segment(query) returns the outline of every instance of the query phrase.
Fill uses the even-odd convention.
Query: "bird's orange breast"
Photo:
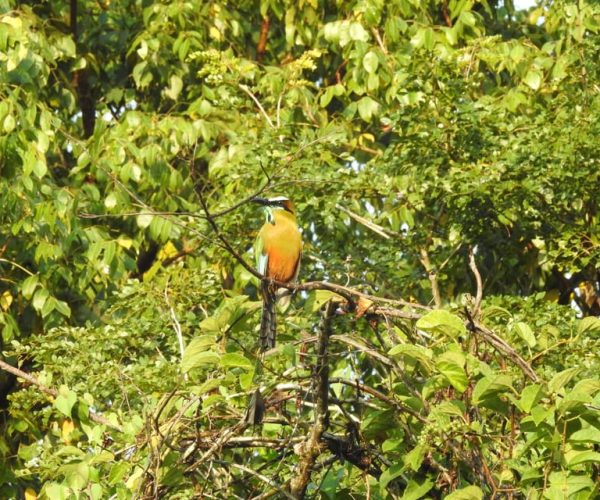
[[[261,230],[259,236],[263,238],[263,252],[268,256],[266,276],[278,281],[286,282],[290,281],[295,277],[301,253],[302,247],[301,235],[295,221],[286,214],[277,214],[276,212],[274,219],[275,224],[270,223],[266,223]]]

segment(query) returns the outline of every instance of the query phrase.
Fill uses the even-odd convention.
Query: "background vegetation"
[[[470,498],[597,499],[600,476],[600,230],[598,225],[600,136],[600,4],[592,0],[543,2],[527,11],[516,11],[510,0],[199,1],[106,0],[0,1],[0,277],[1,371],[0,496],[4,498],[300,498]],[[257,194],[290,196],[296,203],[305,241],[301,283],[289,309],[280,313],[278,348],[261,359],[256,356],[259,307],[250,249],[263,217],[247,200]]]

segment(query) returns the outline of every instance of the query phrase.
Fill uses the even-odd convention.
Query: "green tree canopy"
[[[600,6],[595,0],[547,1],[516,11],[512,1],[481,0],[223,1],[82,0],[34,1],[0,0],[0,314],[1,496],[36,498],[252,498],[256,497],[375,498],[596,498],[600,476],[600,233],[597,214],[600,197]],[[280,312],[277,348],[262,357],[257,350],[260,303],[251,247],[263,217],[249,200],[255,196],[285,195],[295,201],[304,238],[302,272],[290,306]]]

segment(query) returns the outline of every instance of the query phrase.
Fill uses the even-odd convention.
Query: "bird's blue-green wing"
[[[255,242],[254,246],[254,250],[256,262],[256,268],[262,275],[266,275],[268,263],[268,255],[264,252],[263,239],[260,235]]]

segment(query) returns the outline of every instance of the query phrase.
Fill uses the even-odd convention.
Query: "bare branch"
[[[436,271],[432,267],[427,249],[423,247],[420,249],[420,253],[421,257],[420,260],[423,266],[428,274],[429,279],[431,283],[433,299],[436,308],[440,308],[442,304],[438,281],[437,280],[437,275]]]
[[[249,87],[244,84],[239,84],[238,87],[248,95],[255,103],[265,118],[270,128],[275,129],[275,126],[262,105],[255,95],[252,92]]]
[[[257,46],[256,60],[260,62],[265,52],[268,39],[269,28],[270,24],[270,20],[268,16],[264,16],[261,25],[259,40]]]
[[[277,490],[280,494],[287,498],[294,500],[294,497],[271,479],[245,466],[238,464],[234,462],[228,462],[227,465],[234,468],[238,469],[259,479],[268,485],[272,488]]]
[[[507,357],[525,373],[532,381],[537,382],[539,379],[536,373],[526,361],[507,343],[493,332],[477,322],[471,319],[470,323],[471,330],[480,335],[483,339],[485,341]]]
[[[250,265],[246,261],[232,246],[229,242],[222,234],[220,230],[209,211],[201,191],[198,191],[198,196],[208,222],[225,249],[249,272],[256,277],[262,280],[265,279],[263,275]]]
[[[19,264],[10,260],[2,258],[0,258],[0,262],[3,262],[11,265],[19,269],[24,272],[30,276],[31,276],[35,275],[30,271]]]
[[[355,388],[361,392],[366,393],[392,406],[402,413],[407,413],[419,420],[420,422],[427,423],[427,419],[422,416],[418,413],[403,404],[388,397],[382,393],[370,387],[360,383],[358,381],[354,381],[337,377],[335,377],[330,379],[330,383],[340,383]],[[338,336],[331,336],[333,338]]]
[[[323,450],[322,436],[329,426],[329,411],[328,406],[329,384],[328,346],[331,333],[331,323],[337,304],[333,301],[329,301],[326,305],[318,330],[318,337],[316,349],[317,359],[314,374],[315,407],[314,412],[315,418],[314,425],[306,441],[297,446],[299,458],[298,469],[290,484],[290,492],[294,498],[304,498],[305,491],[310,479],[316,460]]]
[[[385,46],[381,36],[377,28],[373,27],[371,30],[376,41],[381,50],[382,50],[383,54],[387,56],[388,54],[387,48]]]
[[[374,349],[370,348],[366,346],[360,342],[346,335],[332,335],[331,340],[339,341],[356,349],[361,352],[366,354],[389,366],[393,366],[392,362],[389,358],[378,351]]]
[[[221,435],[199,459],[186,469],[186,473],[196,469],[229,441],[235,435],[244,431],[248,426],[243,420],[232,427],[225,429]]]
[[[348,215],[353,219],[359,223],[363,225],[372,231],[386,239],[390,239],[390,236],[383,227],[349,210],[338,204],[336,204],[336,208],[340,210]]]
[[[165,301],[169,310],[171,320],[178,342],[180,353],[181,360],[183,361],[184,351],[184,344],[181,326],[177,318],[175,311],[173,307],[170,303],[168,293],[168,287],[169,281],[168,279],[165,288],[164,293]],[[187,382],[187,374],[184,374],[184,378]]]
[[[471,270],[475,277],[476,283],[476,294],[475,301],[471,313],[474,319],[478,319],[480,314],[480,308],[483,295],[483,284],[481,276],[476,264],[475,258],[474,251],[473,247],[469,247],[469,266]]]

